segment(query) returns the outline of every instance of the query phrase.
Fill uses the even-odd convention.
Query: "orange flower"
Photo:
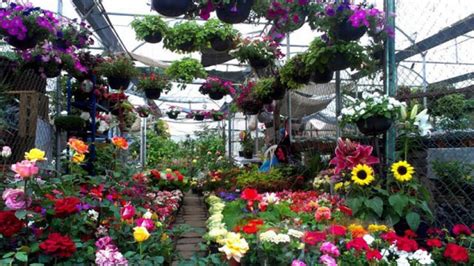
[[[124,150],[127,150],[129,145],[126,139],[122,137],[121,137],[116,136],[112,138],[112,143],[117,147]]]
[[[88,153],[89,152],[88,147],[88,145],[81,140],[74,138],[70,138],[68,142],[68,145],[75,151],[80,154]]]
[[[368,233],[364,228],[363,226],[355,224],[351,224],[348,228],[351,233],[353,238],[355,238],[362,237]]]

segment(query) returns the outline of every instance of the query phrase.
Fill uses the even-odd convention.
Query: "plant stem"
[[[407,159],[408,155],[408,147],[409,141],[408,136],[405,136],[404,151],[404,160],[407,161],[408,157]]]

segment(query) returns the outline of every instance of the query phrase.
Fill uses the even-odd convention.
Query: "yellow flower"
[[[247,241],[243,238],[241,238],[240,234],[231,232],[228,232],[225,238],[220,242],[223,246],[219,249],[219,251],[225,253],[226,256],[229,261],[232,258],[236,260],[239,263],[241,259],[249,249],[249,247]]]
[[[168,239],[170,237],[165,233],[163,233],[161,237],[161,241],[164,241]]]
[[[34,148],[27,152],[25,154],[25,159],[26,159],[33,162],[39,161],[43,161],[46,160],[45,156],[45,152],[39,149],[35,148]]]
[[[150,236],[150,234],[146,228],[141,226],[138,226],[133,228],[133,231],[134,229],[133,235],[136,241],[140,243],[147,240]]]
[[[334,185],[334,189],[337,191],[341,189],[343,186],[344,185],[343,182],[339,182]]]
[[[168,168],[165,170],[167,173],[171,173],[172,171],[172,169]]]
[[[85,158],[85,154],[77,153],[75,153],[72,158],[71,161],[78,164],[83,162]]]
[[[368,226],[368,230],[370,233],[379,232],[385,232],[389,230],[389,229],[386,225],[371,224]]]
[[[394,176],[397,181],[402,182],[410,181],[413,177],[413,175],[415,172],[414,168],[407,162],[405,161],[400,161],[395,163],[391,165],[391,170]]]
[[[192,161],[193,164],[197,163],[197,161],[198,160],[194,159]]]
[[[375,178],[374,179],[373,169],[369,166],[365,164],[359,164],[355,167],[354,167],[351,173],[352,174],[352,178],[351,178],[353,182],[361,186],[364,186],[368,185],[373,182]]]

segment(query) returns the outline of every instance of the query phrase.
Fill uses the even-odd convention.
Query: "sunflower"
[[[413,175],[415,172],[414,168],[407,162],[405,161],[400,161],[395,163],[391,165],[391,170],[394,176],[397,181],[402,182],[410,181],[413,177]]]
[[[354,167],[351,173],[352,175],[352,181],[357,184],[361,186],[369,185],[375,178],[374,179],[373,169],[369,166],[365,164],[359,164],[355,167]]]

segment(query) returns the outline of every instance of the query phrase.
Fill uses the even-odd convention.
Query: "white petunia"
[[[287,233],[289,235],[296,238],[300,238],[303,237],[304,233],[300,231],[293,229],[289,229]]]
[[[96,211],[92,209],[91,209],[89,210],[88,211],[88,215],[91,220],[96,221],[97,221],[98,217],[99,217],[99,213]]]
[[[370,246],[375,240],[376,239],[369,234],[365,234],[363,237],[363,238],[368,245]]]

